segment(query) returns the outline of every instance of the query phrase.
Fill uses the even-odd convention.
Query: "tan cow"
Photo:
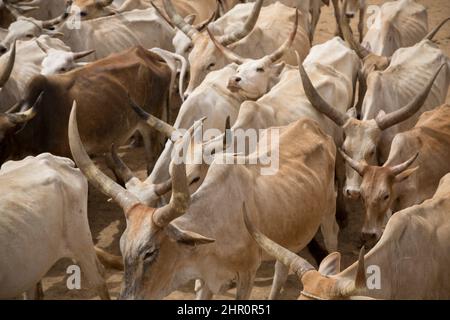
[[[261,175],[262,163],[253,164],[247,163],[251,157],[259,158],[258,154],[241,157],[230,154],[231,160],[244,161],[244,164],[228,165],[213,162],[202,185],[193,195],[189,196],[184,163],[172,166],[172,199],[166,206],[156,209],[144,205],[134,195],[118,185],[98,170],[85,152],[79,137],[75,118],[77,109],[73,107],[69,129],[69,138],[73,155],[77,164],[95,186],[111,197],[123,208],[127,221],[127,227],[121,239],[121,249],[125,267],[124,285],[120,297],[124,299],[146,298],[151,299],[160,299],[191,279],[203,279],[205,291],[209,293],[208,297],[219,291],[223,283],[237,277],[237,299],[245,299],[249,297],[257,268],[262,260],[261,251],[246,234],[241,214],[242,202],[246,201],[248,208],[263,229],[283,244],[293,249],[306,246],[321,225],[326,244],[330,249],[337,246],[338,227],[334,218],[335,204],[334,177],[335,147],[331,138],[322,132],[315,122],[308,119],[302,119],[286,127],[273,128],[266,131],[267,136],[279,131],[279,144],[260,143],[263,154],[279,152],[279,168],[273,175]],[[155,125],[165,132],[168,137],[176,137],[173,129],[153,119]],[[183,145],[191,135],[187,134],[179,142]],[[303,206],[298,206],[300,198]]]
[[[362,239],[369,245],[380,238],[385,218],[398,211],[422,202],[432,197],[442,177],[450,171],[450,107],[447,103],[431,111],[423,113],[414,128],[397,134],[393,140],[388,159],[383,166],[370,166],[363,162],[355,161],[344,154],[344,157],[353,169],[362,177],[361,194],[366,211],[364,225],[362,229]]]
[[[412,46],[422,40],[427,33],[428,27],[427,11],[425,7],[417,3],[413,0],[402,0],[387,2],[383,4],[373,18],[373,20],[361,44],[370,51],[378,55],[390,57],[399,48]]]
[[[258,231],[252,223],[255,219],[245,216],[246,226],[253,237],[265,251],[292,269],[297,275],[303,286],[299,299],[325,300],[338,299],[366,299],[370,297],[380,299],[450,299],[450,274],[448,270],[450,266],[450,201],[450,174],[446,174],[441,180],[433,197],[419,205],[413,206],[396,213],[389,221],[379,242],[365,255],[362,249],[358,261],[340,272],[340,254],[336,252],[329,255],[320,265],[318,271],[307,261],[274,242]]]
[[[305,92],[315,108],[326,115],[345,130],[345,139],[342,147],[346,153],[357,161],[364,160],[371,165],[382,163],[387,157],[392,139],[396,133],[407,130],[413,126],[421,113],[440,105],[445,101],[450,81],[450,61],[443,51],[430,41],[428,36],[423,40],[414,46],[397,50],[386,65],[379,65],[384,63],[380,57],[370,53],[365,49],[352,43],[358,55],[365,50],[363,73],[367,75],[367,90],[362,105],[361,116],[357,118],[356,110],[352,115],[337,112],[335,106],[325,103],[315,91],[313,87]],[[344,189],[345,196],[354,199],[359,198],[360,177],[349,167],[346,174],[346,185]]]
[[[47,152],[34,157],[27,157],[20,161],[9,161],[3,164],[0,171],[0,211],[0,244],[0,299],[11,299],[19,296],[24,292],[33,293],[35,286],[58,260],[65,257],[74,259],[82,272],[82,284],[85,288],[83,281],[87,281],[89,287],[94,288],[102,299],[109,299],[108,289],[102,276],[103,268],[97,259],[87,218],[88,185],[87,180],[70,159],[54,156]]]
[[[236,6],[230,11],[213,23],[208,26],[217,39],[223,46],[228,47],[240,55],[245,57],[258,58],[276,50],[288,36],[289,27],[295,20],[294,10],[279,3],[262,8],[263,1],[259,0],[254,4],[241,4]],[[227,60],[216,47],[206,32],[200,33],[178,15],[171,4],[170,0],[166,0],[164,4],[167,12],[176,26],[192,39],[192,48],[188,57],[190,65],[190,80],[184,95],[188,96],[201,82],[209,72],[219,69],[227,64]],[[292,47],[299,52],[302,59],[307,55],[310,47],[308,36],[306,29],[307,22],[304,14],[299,14],[299,28]],[[294,50],[290,50],[282,60],[288,63],[296,64]],[[229,24],[229,20],[234,21],[237,17],[240,23]]]

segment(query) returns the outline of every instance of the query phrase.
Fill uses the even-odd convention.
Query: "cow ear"
[[[326,276],[330,275],[334,275],[340,272],[340,268],[341,256],[339,252],[333,252],[323,259],[320,265],[318,270],[322,275]]]
[[[353,118],[357,118],[357,111],[355,107],[351,107],[351,108],[347,110],[346,114],[350,117]]]
[[[416,166],[416,167],[408,169],[399,174],[395,177],[395,181],[398,182],[400,182],[406,179],[418,169],[419,169],[419,166]]]
[[[184,18],[185,22],[191,25],[193,25],[194,22],[196,18],[196,15],[195,14],[191,14],[189,15]]]
[[[273,74],[274,77],[278,77],[281,73],[283,70],[285,66],[285,63],[283,62],[276,64],[272,66]]]
[[[168,236],[172,239],[181,244],[192,246],[200,245],[203,244],[207,244],[215,241],[215,239],[208,238],[201,235],[197,233],[190,231],[186,231],[179,228],[172,224],[169,224],[165,229]]]

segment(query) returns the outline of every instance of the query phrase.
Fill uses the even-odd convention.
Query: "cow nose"
[[[355,188],[350,187],[346,187],[345,189],[344,187],[344,193],[345,197],[349,198],[350,199],[358,199],[360,195],[360,191]]]
[[[3,54],[7,52],[7,48],[5,46],[1,45],[0,46],[0,54]]]
[[[376,243],[377,239],[377,235],[374,233],[366,232],[362,232],[360,238],[362,246],[363,245],[367,248],[371,248]]]
[[[236,83],[240,82],[241,80],[241,78],[239,77],[235,77],[234,80]]]
[[[350,19],[352,19],[354,17],[354,13],[346,13],[346,17]]]

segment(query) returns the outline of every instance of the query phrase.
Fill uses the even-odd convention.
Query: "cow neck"
[[[238,103],[235,106],[233,103],[233,107],[239,107],[242,102],[246,100],[246,98],[242,95],[238,93],[234,93],[230,91],[227,89],[225,89],[221,86],[215,83],[214,83],[210,85],[213,89],[221,93],[221,96],[225,98],[231,100],[233,100]]]

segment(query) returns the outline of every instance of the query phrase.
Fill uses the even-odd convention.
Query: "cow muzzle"
[[[240,85],[241,79],[242,81],[241,77],[235,76],[234,76],[230,78],[228,82],[227,87],[231,92],[235,92],[241,89]]]
[[[355,200],[359,199],[360,195],[360,191],[359,188],[350,186],[348,186],[344,188],[343,192],[345,197],[349,199]]]

